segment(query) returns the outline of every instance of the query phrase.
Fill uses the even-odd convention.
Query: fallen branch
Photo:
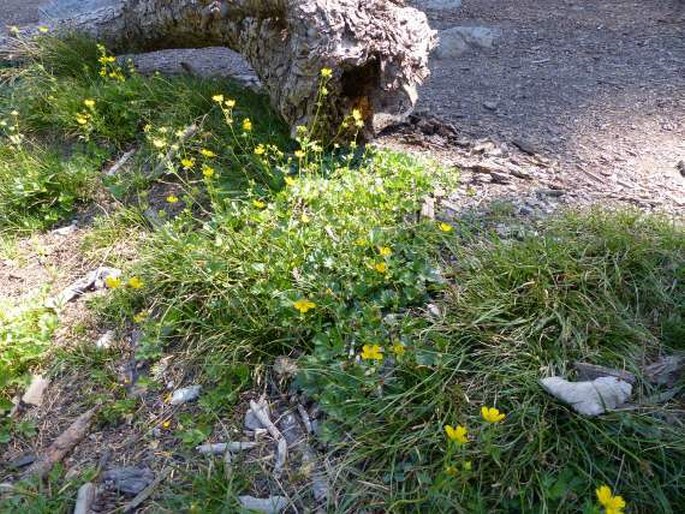
[[[99,409],[99,405],[90,409],[77,418],[48,448],[44,456],[29,467],[25,473],[25,476],[35,475],[41,478],[45,478],[55,464],[61,461],[85,436],[88,432],[93,418]]]

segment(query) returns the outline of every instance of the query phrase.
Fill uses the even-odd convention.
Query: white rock
[[[63,236],[67,236],[71,234],[77,230],[78,228],[77,224],[78,223],[74,222],[72,224],[56,229],[52,230],[51,233],[56,235]]]
[[[49,380],[45,379],[40,375],[34,375],[29,386],[22,397],[22,401],[26,404],[34,406],[39,406],[42,404],[44,391],[48,386],[50,382]]]
[[[200,394],[201,389],[201,385],[194,385],[189,387],[176,390],[172,393],[172,397],[170,401],[170,405],[180,405],[187,402],[192,401],[198,398]]]
[[[541,385],[547,392],[571,406],[578,413],[588,416],[595,416],[614,409],[623,404],[630,396],[632,392],[632,385],[615,377],[600,377],[592,381],[570,382],[560,377],[550,377],[540,380]]]
[[[115,334],[113,330],[109,330],[102,335],[96,342],[95,344],[98,349],[109,349],[111,346],[114,339]]]
[[[439,32],[439,45],[435,52],[436,59],[446,59],[459,57],[471,48],[483,48],[488,49],[493,47],[496,41],[501,35],[501,30],[484,27],[474,27],[456,26]]]
[[[257,498],[247,495],[239,496],[238,499],[242,506],[247,509],[267,514],[278,514],[287,507],[288,503],[287,497],[279,496],[272,496],[268,498]]]

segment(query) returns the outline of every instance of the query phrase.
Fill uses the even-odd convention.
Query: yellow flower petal
[[[135,276],[129,279],[127,283],[130,288],[134,289],[141,289],[144,285],[143,281],[139,278],[139,277]]]
[[[303,298],[293,302],[293,307],[297,310],[302,314],[306,313],[310,310],[316,307],[316,304],[310,300],[305,298]]]
[[[497,408],[493,407],[489,408],[484,406],[481,409],[481,415],[485,421],[492,424],[497,423],[501,421],[506,417],[505,414],[501,413]]]
[[[363,360],[382,360],[383,356],[381,347],[377,344],[371,345],[365,344],[367,345],[363,345],[361,354],[360,355]]]
[[[459,425],[455,427],[449,425],[445,425],[444,429],[449,439],[456,442],[457,444],[462,445],[468,443],[468,436],[467,438],[468,431],[465,426]]]
[[[453,229],[452,225],[449,224],[444,222],[440,222],[438,226],[441,231],[446,233],[452,231]]]
[[[121,284],[121,279],[117,277],[109,276],[105,278],[105,285],[110,289],[114,289],[120,286]]]

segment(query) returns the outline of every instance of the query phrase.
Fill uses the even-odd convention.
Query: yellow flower
[[[144,321],[148,318],[148,314],[149,315],[147,311],[142,311],[133,316],[133,321],[136,323],[140,323]]]
[[[249,132],[252,130],[253,126],[251,121],[249,118],[245,118],[242,122],[242,127],[243,131],[248,132]]]
[[[400,357],[405,354],[406,350],[405,346],[400,343],[394,343],[392,347],[392,349],[396,356]]]
[[[380,262],[375,264],[374,263],[373,269],[374,267],[374,270],[380,273],[387,273],[388,269],[388,265],[384,262]]]
[[[293,302],[293,307],[301,313],[299,314],[305,314],[310,310],[316,307],[316,304],[310,300],[305,298],[303,298]]]
[[[285,176],[287,177],[284,177],[284,180],[287,186],[293,186],[295,183],[296,182],[294,178],[289,176]]]
[[[358,109],[353,109],[352,112],[352,116],[355,121],[361,121],[362,119],[362,115],[360,110]]]
[[[304,223],[308,223],[312,220],[311,219],[306,213],[302,213],[301,217],[301,221]]]
[[[171,425],[171,421],[169,420],[165,420],[162,424],[162,428],[165,429],[169,429]]]
[[[505,414],[501,413],[497,408],[493,407],[488,408],[484,406],[481,409],[481,415],[485,421],[492,424],[497,423],[501,421],[506,417]]]
[[[305,157],[306,153],[303,150],[299,149],[301,150],[296,150],[294,153],[295,157],[296,157],[299,159],[301,159]]]
[[[625,500],[619,495],[614,495],[610,487],[606,485],[603,485],[596,489],[596,494],[600,504],[605,508],[606,514],[622,514],[626,506]]]
[[[393,253],[391,248],[386,246],[383,246],[378,248],[379,252],[380,255],[386,257],[393,255],[391,254]]]
[[[204,148],[203,147],[200,151],[200,154],[204,156],[204,157],[211,158],[216,156],[216,154],[212,151],[208,149]]]
[[[45,26],[40,26],[39,25],[38,30],[41,33],[45,33],[49,32],[49,28]]]
[[[232,99],[229,99],[225,101],[225,105],[229,108],[231,108],[235,107],[236,103],[236,101]]]
[[[382,350],[380,346],[376,344],[372,345],[363,345],[361,355],[360,355],[363,360],[382,360],[383,358]]]
[[[19,33],[20,31],[20,29],[16,26],[10,26],[9,29],[10,33],[14,34],[15,35]]]
[[[468,430],[464,426],[458,425],[455,427],[449,425],[445,425],[444,428],[448,438],[453,441],[460,445],[468,444],[468,436],[467,438]]]
[[[202,172],[204,177],[208,179],[210,179],[214,176],[215,172],[215,170],[211,167],[204,165],[202,168]]]
[[[333,70],[330,68],[325,67],[321,69],[320,73],[322,78],[329,78],[332,76]]]
[[[88,119],[82,115],[77,115],[76,118],[77,123],[80,125],[85,125],[88,123]]]
[[[172,194],[166,197],[166,201],[171,204],[173,204],[178,203],[179,199],[178,197]]]
[[[458,471],[455,466],[446,466],[445,469],[445,473],[450,476],[455,477],[453,476],[457,476],[458,472]]]
[[[255,198],[252,202],[253,206],[259,209],[262,209],[266,207],[266,203],[260,200],[256,199]]]
[[[153,146],[156,148],[161,149],[165,147],[166,147],[167,142],[162,139],[156,138],[155,137],[152,141]]]
[[[452,231],[453,229],[452,225],[449,224],[444,222],[440,222],[438,226],[441,231],[446,233]]]
[[[95,100],[91,99],[85,99],[84,101],[84,105],[89,108],[92,109],[95,107]]]
[[[222,94],[219,94],[212,96],[212,100],[215,102],[220,103],[224,102],[224,97]]]
[[[127,283],[130,288],[135,289],[140,289],[142,288],[144,284],[142,280],[139,277],[135,276],[129,279]]]
[[[121,284],[121,279],[117,277],[109,276],[105,278],[105,285],[110,289],[114,289],[120,286]]]
[[[266,150],[263,144],[259,144],[254,150],[254,154],[257,155],[263,155],[266,151]]]
[[[185,158],[181,160],[181,165],[182,165],[184,169],[188,169],[192,168],[195,164],[195,163],[194,159],[186,158]]]

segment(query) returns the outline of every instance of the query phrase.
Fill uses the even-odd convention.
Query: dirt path
[[[622,190],[628,193],[646,191],[660,203],[664,202],[672,208],[685,208],[685,179],[676,168],[678,162],[685,159],[685,2],[674,0],[580,2],[569,0],[552,0],[542,3],[535,0],[465,0],[459,10],[442,9],[428,11],[432,24],[438,30],[456,26],[483,26],[501,30],[501,35],[492,49],[471,50],[458,58],[433,60],[431,81],[423,88],[419,107],[452,122],[459,131],[477,138],[488,137],[501,141],[523,140],[547,157],[559,160],[568,183],[588,182],[587,170],[603,181],[590,179],[596,192]]]

